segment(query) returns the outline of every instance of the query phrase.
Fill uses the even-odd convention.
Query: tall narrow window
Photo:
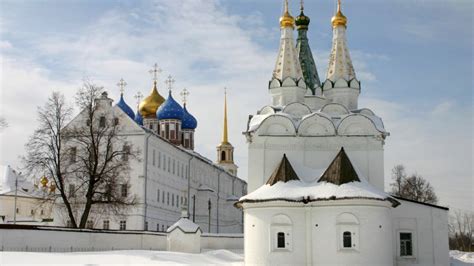
[[[160,231],[160,226],[157,222],[156,231]]]
[[[168,206],[170,202],[169,201],[169,192],[167,192],[167,204]]]
[[[278,232],[277,235],[277,248],[285,248],[285,236],[284,232]]]
[[[122,155],[122,160],[124,161],[128,161],[130,152],[130,146],[126,145],[123,146]]]
[[[99,119],[99,127],[103,128],[104,127],[106,126],[106,120],[105,116],[101,116]]]
[[[123,197],[127,197],[128,193],[128,188],[127,184],[122,184],[121,187],[121,196]]]
[[[75,195],[75,185],[73,184],[69,184],[68,188],[69,192],[68,190],[69,197],[74,197]]]
[[[86,222],[86,228],[91,229],[93,228],[93,221],[89,220]]]
[[[343,234],[343,247],[346,248],[351,248],[352,246],[352,239],[351,232],[347,231],[346,230]]]
[[[77,148],[75,147],[71,147],[70,150],[70,162],[72,163],[76,162],[76,160]]]
[[[161,201],[160,200],[160,191],[158,188],[157,193],[157,202]]]
[[[119,118],[114,118],[114,124],[115,126],[119,125]]]
[[[110,221],[108,220],[104,220],[103,223],[103,229],[105,230],[109,230],[110,228]]]
[[[404,232],[405,233],[400,233],[400,256],[413,256],[412,233]]]
[[[158,155],[158,168],[162,167],[161,166],[161,152],[159,152]]]
[[[174,208],[174,194],[171,194],[172,204],[171,204]]]
[[[226,160],[226,156],[225,151],[221,151],[221,161],[225,161]]]

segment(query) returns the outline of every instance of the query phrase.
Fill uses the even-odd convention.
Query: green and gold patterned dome
[[[295,22],[297,29],[308,29],[308,25],[310,24],[310,19],[311,18],[307,17],[304,13],[302,8],[301,11],[300,15],[296,17]]]

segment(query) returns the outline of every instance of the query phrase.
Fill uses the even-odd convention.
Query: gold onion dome
[[[42,186],[42,187],[46,187],[49,181],[46,176],[42,176],[40,180],[40,182]]]
[[[288,0],[285,0],[285,7],[283,15],[280,18],[280,24],[281,28],[291,27],[294,28],[295,20],[290,14],[288,8]]]
[[[336,28],[338,26],[342,26],[347,27],[347,19],[343,14],[341,11],[341,4],[340,0],[338,0],[337,10],[336,14],[332,17],[331,21],[333,28]]]
[[[165,100],[158,92],[157,89],[157,82],[155,81],[151,92],[150,95],[145,98],[139,105],[139,111],[142,117],[145,118],[149,118],[156,117],[156,112],[160,106]]]

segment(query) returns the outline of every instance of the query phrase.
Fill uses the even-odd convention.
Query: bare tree
[[[25,146],[28,154],[22,159],[28,174],[38,176],[44,175],[53,182],[59,193],[59,195],[55,193],[51,194],[50,199],[55,200],[56,195],[61,198],[73,226],[76,227],[73,210],[66,193],[65,183],[66,175],[64,161],[65,162],[62,142],[63,136],[62,128],[69,122],[72,114],[72,108],[67,104],[63,95],[58,92],[53,92],[44,106],[38,108],[38,119],[39,125],[30,138]]]
[[[68,220],[71,227],[85,228],[92,214],[101,215],[123,215],[128,208],[136,204],[136,197],[131,193],[129,178],[131,160],[138,160],[139,152],[132,144],[127,142],[125,136],[121,135],[122,126],[118,117],[111,106],[112,102],[102,88],[86,81],[76,94],[76,103],[81,113],[71,121],[72,108],[65,103],[64,97],[59,93],[53,93],[44,107],[40,108],[38,112],[40,125],[26,145],[27,154],[23,159],[28,172],[46,176],[53,182],[57,192],[49,194],[48,200],[56,200],[59,206],[64,209]]]
[[[396,195],[400,195],[400,192],[402,189],[403,180],[406,179],[406,175],[405,168],[403,165],[400,164],[395,166],[394,167],[392,170],[392,178],[394,181],[395,182],[391,183],[392,190],[392,194]]]
[[[458,250],[468,252],[474,251],[474,213],[470,212],[464,212],[460,210],[456,210],[450,217],[449,226],[449,242],[451,250]]]
[[[392,170],[392,177],[394,181],[391,185],[392,189],[392,193],[396,196],[421,202],[435,204],[438,202],[438,199],[431,184],[420,175],[416,174],[412,174],[409,176],[406,175],[404,165],[396,165]]]
[[[103,88],[86,82],[76,95],[76,104],[82,110],[81,114],[64,129],[65,133],[64,144],[68,147],[69,155],[67,170],[70,181],[70,191],[69,196],[74,202],[74,206],[81,211],[77,217],[78,227],[85,228],[91,213],[122,215],[126,209],[136,204],[136,197],[130,191],[129,173],[130,173],[130,160],[138,160],[139,151],[120,134],[122,127],[117,116],[110,107],[112,103]]]

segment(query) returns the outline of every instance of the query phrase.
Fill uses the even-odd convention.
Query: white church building
[[[170,76],[167,81],[169,92],[166,100],[158,91],[157,75],[161,71],[156,64],[150,72],[153,76],[153,84],[150,94],[140,101],[136,112],[124,101],[123,90],[126,85],[123,79],[118,83],[122,93],[116,105],[105,91],[100,98],[96,99],[97,111],[100,115],[99,123],[117,123],[119,127],[119,134],[124,143],[140,151],[140,160],[130,160],[129,186],[125,185],[119,188],[122,196],[135,195],[138,203],[121,215],[111,215],[92,211],[87,224],[88,228],[120,230],[139,230],[164,232],[181,218],[182,209],[186,209],[191,220],[200,226],[202,231],[208,233],[243,233],[243,212],[232,205],[242,196],[247,194],[247,183],[237,176],[237,168],[233,160],[233,147],[228,140],[227,125],[227,100],[224,109],[224,126],[223,141],[217,146],[218,161],[214,162],[194,151],[194,133],[197,127],[197,119],[188,111],[185,100],[183,106],[173,98],[171,86],[174,81]],[[65,128],[72,127],[78,124],[87,123],[85,112],[81,112]],[[59,211],[54,224],[64,226],[68,224],[68,216]],[[75,146],[68,145],[68,154],[76,157],[77,150]],[[74,193],[76,186],[71,180],[68,193]],[[187,90],[182,96],[188,96]]]
[[[361,85],[355,74],[346,40],[347,18],[342,14],[340,1],[336,14],[332,17],[333,42],[325,81],[321,83],[306,35],[310,21],[301,8],[301,14],[295,18],[291,17],[286,0],[284,13],[280,19],[281,39],[275,67],[268,88],[272,101],[249,118],[247,129],[244,133],[248,142],[248,195],[241,198],[235,205],[244,210],[244,242],[245,264],[253,265],[449,265],[448,244],[448,208],[396,198],[384,192],[384,142],[389,135],[380,117],[371,109],[358,107]],[[293,35],[295,26],[298,31],[296,43]]]

